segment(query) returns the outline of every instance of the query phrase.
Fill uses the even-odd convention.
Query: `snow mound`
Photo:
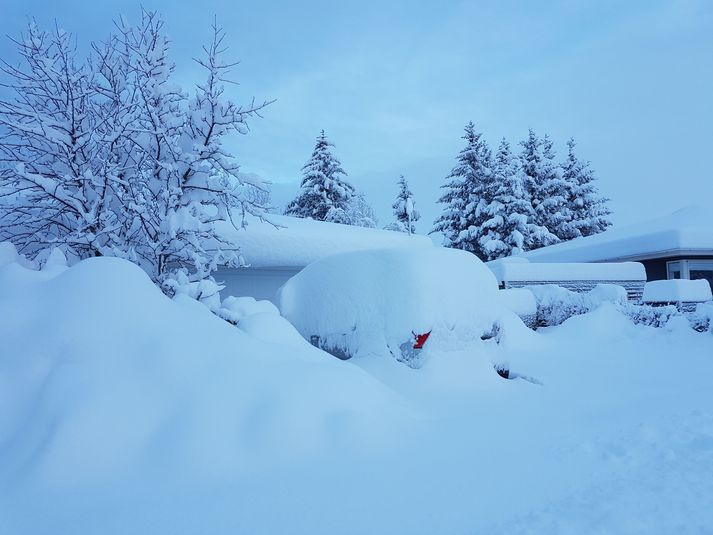
[[[674,279],[672,280],[662,280],[647,282],[644,289],[643,301],[649,303],[703,302],[709,301],[713,299],[711,291],[711,287],[707,280],[701,279],[697,280],[681,279]]]
[[[29,480],[41,485],[72,485],[102,481],[111,476],[138,477],[148,466],[184,467],[182,473],[233,474],[259,466],[268,456],[271,463],[313,455],[328,444],[353,442],[349,437],[359,429],[359,443],[368,447],[371,436],[375,442],[393,414],[400,410],[391,393],[360,369],[348,363],[341,363],[305,342],[283,318],[263,305],[246,306],[245,326],[242,330],[215,316],[206,307],[185,296],[175,301],[166,297],[139,267],[118,258],[91,258],[61,272],[31,271],[12,262],[0,269],[0,411],[0,481]],[[342,419],[345,425],[334,427],[333,421]]]
[[[335,255],[309,265],[285,284],[279,292],[280,311],[305,338],[314,342],[317,336],[321,345],[335,350],[344,358],[372,354],[392,354],[398,359],[404,358],[402,345],[412,345],[416,334],[432,333],[423,349],[440,349],[459,348],[478,340],[484,333],[489,332],[502,312],[495,278],[485,265],[472,254],[459,250],[440,248],[421,249],[383,249]]]
[[[537,312],[537,302],[533,293],[528,288],[513,288],[509,289],[500,290],[498,294],[501,302],[504,306],[522,318],[535,316]]]

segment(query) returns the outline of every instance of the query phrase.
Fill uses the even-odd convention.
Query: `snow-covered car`
[[[444,350],[459,349],[493,336],[503,310],[500,304],[497,281],[493,274],[477,257],[464,251],[437,247],[420,249],[391,248],[339,254],[315,262],[290,279],[279,291],[279,304],[281,312],[307,340],[343,359],[364,355],[389,354],[413,367],[418,367],[420,358],[432,349]]]

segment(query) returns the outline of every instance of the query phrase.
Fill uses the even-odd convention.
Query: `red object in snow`
[[[415,349],[422,349],[425,343],[429,337],[431,333],[431,331],[428,332],[423,334],[417,334],[413,333],[415,338],[415,343],[413,347]]]

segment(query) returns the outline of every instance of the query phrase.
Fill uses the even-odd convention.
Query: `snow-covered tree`
[[[104,254],[113,244],[113,234],[123,222],[120,215],[113,211],[115,186],[119,179],[103,161],[106,154],[99,131],[101,119],[93,111],[93,100],[97,97],[92,69],[78,61],[70,35],[58,29],[51,33],[40,30],[32,20],[25,34],[16,43],[22,62],[17,68],[6,62],[3,67],[9,95],[6,100],[0,100],[0,218],[0,239],[11,239],[22,252],[32,254],[51,246],[61,246],[80,257]]]
[[[594,183],[595,179],[588,163],[580,161],[575,154],[575,140],[571,137],[568,143],[568,155],[561,167],[562,171],[562,177],[569,185],[568,207],[572,215],[572,225],[574,229],[574,237],[592,235],[602,232],[612,225],[608,218],[611,212],[607,205],[608,200],[599,193]]]
[[[70,36],[60,30],[48,34],[31,23],[26,35],[16,42],[23,63],[16,68],[6,63],[3,69],[13,95],[0,102],[0,238],[12,240],[24,252],[32,254],[52,244],[79,258],[102,255],[118,256],[134,260],[170,293],[175,282],[170,266],[182,266],[190,282],[206,278],[219,264],[242,262],[238,242],[217,228],[220,221],[238,229],[244,226],[246,213],[261,217],[265,212],[259,196],[245,193],[267,189],[265,182],[248,180],[239,172],[237,163],[221,144],[226,135],[247,133],[247,121],[265,105],[238,106],[225,97],[224,90],[232,64],[224,61],[224,32],[214,24],[213,39],[198,63],[206,70],[206,82],[198,84],[192,99],[171,82],[173,67],[168,58],[169,41],[163,33],[163,23],[155,12],[142,11],[140,24],[133,27],[123,20],[115,24],[116,30],[103,44],[93,44],[91,58],[79,62]]]
[[[364,193],[358,192],[351,199],[345,209],[341,208],[332,207],[327,214],[325,221],[370,228],[376,228],[378,221],[373,209],[366,199]]]
[[[406,180],[402,174],[398,182],[399,190],[396,200],[392,206],[396,221],[387,227],[390,230],[395,230],[411,234],[416,232],[414,223],[420,219],[420,214],[415,208],[415,204],[412,193],[409,188]]]
[[[522,150],[520,157],[524,179],[525,188],[531,204],[532,209],[529,222],[530,230],[525,246],[527,251],[556,243],[560,241],[548,226],[548,212],[545,204],[546,196],[545,189],[551,185],[553,179],[552,158],[553,154],[550,146],[547,159],[543,154],[543,142],[537,136],[534,131],[530,129],[527,139],[521,142]]]
[[[552,141],[546,134],[542,142],[542,162],[540,174],[540,201],[536,216],[537,222],[548,229],[557,239],[556,241],[569,240],[579,235],[572,221],[573,217],[568,203],[571,196],[571,184],[563,178],[560,166],[556,164]]]
[[[354,189],[344,178],[346,174],[337,158],[331,152],[332,143],[328,141],[323,129],[317,139],[315,147],[310,159],[302,169],[303,173],[300,194],[286,207],[285,214],[305,218],[326,221],[331,209],[333,219],[340,210],[346,212],[355,193]]]
[[[532,208],[529,197],[525,188],[525,178],[518,159],[513,156],[508,141],[503,137],[494,159],[493,168],[493,180],[494,186],[491,200],[485,210],[489,217],[482,225],[483,230],[479,243],[487,261],[523,252],[526,248],[526,244],[533,225],[529,222],[532,218]]]
[[[441,232],[444,236],[444,245],[470,251],[482,258],[488,256],[481,250],[480,241],[483,231],[483,223],[489,218],[486,209],[492,197],[493,187],[491,153],[480,133],[475,131],[475,125],[471,122],[466,125],[464,138],[466,146],[458,155],[456,165],[447,178],[448,182],[442,187],[447,190],[438,201],[444,205],[443,213],[435,222],[433,232]]]

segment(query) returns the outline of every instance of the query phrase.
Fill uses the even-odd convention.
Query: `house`
[[[636,262],[599,263],[575,262],[548,262],[536,263],[520,257],[510,257],[486,263],[496,276],[501,289],[506,290],[529,286],[553,284],[575,292],[588,292],[599,284],[612,284],[625,287],[628,299],[632,301],[641,301],[646,281],[646,274],[643,264]]]
[[[269,215],[274,225],[255,218],[250,218],[246,229],[236,230],[226,222],[221,232],[239,244],[247,267],[237,268],[222,266],[213,274],[216,280],[225,286],[224,295],[245,296],[275,301],[277,290],[290,278],[309,264],[328,255],[359,250],[393,247],[434,247],[429,237],[371,228],[358,227],[279,215]]]
[[[670,215],[635,225],[611,229],[600,234],[581,238],[527,252],[522,256],[533,263],[563,263],[588,262],[599,263],[640,262],[645,266],[647,280],[684,279],[706,279],[713,287],[713,210],[695,206],[679,210]]]

